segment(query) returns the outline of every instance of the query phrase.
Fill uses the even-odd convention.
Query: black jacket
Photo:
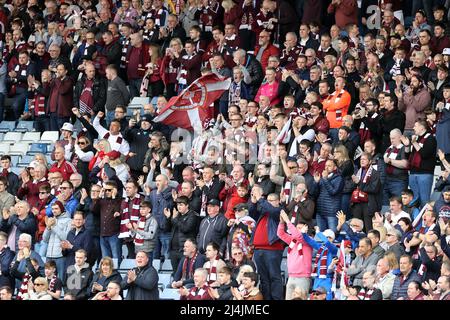
[[[204,253],[209,242],[214,242],[220,246],[220,253],[223,255],[226,249],[226,240],[228,232],[228,228],[227,223],[228,221],[222,213],[219,213],[216,217],[212,218],[208,216],[202,220],[197,237],[198,250],[202,253]]]
[[[224,181],[219,180],[219,178],[215,176],[212,181],[212,185],[209,187],[205,185],[202,189],[202,193],[206,195],[208,201],[212,199],[219,199],[219,194],[222,189],[223,189],[224,185]]]
[[[63,285],[64,283],[64,293],[73,295],[76,300],[87,300],[90,294],[90,284],[92,281],[93,273],[87,262],[82,267],[79,273],[77,273],[75,267],[72,265],[69,266],[64,276]]]
[[[403,132],[405,125],[406,117],[404,112],[402,112],[395,108],[394,110],[390,111],[384,113],[381,119],[382,141],[382,147],[380,151],[383,154],[390,145],[390,131],[396,128],[400,129]]]
[[[131,128],[127,126],[124,132],[124,136],[125,140],[129,142],[130,148],[130,152],[135,153],[133,157],[128,158],[126,162],[130,167],[131,170],[138,171],[142,171],[145,155],[148,149],[148,144],[150,140],[151,130],[144,130],[136,126]]]
[[[67,241],[73,245],[73,249],[64,249],[63,254],[66,258],[66,266],[73,265],[75,262],[75,252],[80,249],[84,249],[88,254],[88,259],[90,255],[93,247],[92,236],[90,232],[83,226],[81,230],[76,235],[76,229],[74,228],[70,230],[67,236]]]
[[[166,217],[167,224],[172,230],[170,246],[170,250],[174,250],[179,252],[183,252],[183,247],[186,240],[190,238],[195,239],[197,234],[199,219],[197,213],[190,209],[186,214],[182,215],[179,213],[177,217],[168,219]]]
[[[99,271],[98,271],[94,274],[91,282],[89,286],[90,294],[91,297],[95,296],[99,291],[98,291],[93,288],[93,284],[96,283],[102,285],[103,289],[104,290],[100,290],[105,292],[108,285],[111,281],[116,281],[119,283],[123,282],[122,281],[122,277],[117,270],[113,270],[111,275],[107,277],[102,277]]]
[[[106,81],[104,78],[96,76],[93,83],[92,92],[94,102],[93,109],[94,112],[97,113],[100,111],[104,112],[104,106],[106,102],[106,92],[107,86]],[[81,79],[76,82],[74,90],[73,99],[73,104],[78,110],[80,107],[80,97],[84,88],[86,80],[86,76],[84,74]]]
[[[247,70],[250,75],[250,81],[248,82],[245,81],[245,77],[244,78],[244,82],[245,82],[251,87],[251,96],[254,98],[264,78],[264,75],[262,67],[260,63],[256,58],[254,55],[248,54],[247,53],[246,60],[244,66]]]
[[[379,194],[381,191],[380,173],[376,170],[372,170],[371,176],[365,184],[363,181],[365,179],[361,179],[358,185],[361,191],[368,193],[368,212],[370,216],[374,216],[374,212],[380,211],[381,205]]]
[[[158,283],[159,277],[155,268],[150,265],[148,265],[142,268],[133,268],[137,276],[135,280],[131,283],[127,283],[128,276],[126,275],[122,281],[121,286],[123,290],[128,290],[125,300],[159,300],[159,294]]]

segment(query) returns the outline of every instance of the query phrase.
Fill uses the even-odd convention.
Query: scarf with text
[[[328,248],[324,245],[323,245],[317,250],[315,261],[313,267],[313,271],[311,275],[311,276],[315,277],[319,276],[318,277],[322,279],[326,278],[327,274],[327,262]]]
[[[93,88],[94,80],[86,79],[85,84],[80,96],[79,103],[80,109],[80,113],[88,113],[90,114],[93,110],[94,103],[93,92]]]

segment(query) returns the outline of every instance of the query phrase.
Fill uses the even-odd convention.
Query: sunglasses
[[[60,187],[60,189],[64,190],[69,189],[71,188],[67,187]]]
[[[44,286],[44,284],[42,283],[34,283],[35,286]]]
[[[81,141],[77,143],[79,144],[77,145],[84,145],[87,143],[83,141]]]
[[[112,189],[104,189],[105,192],[112,192]]]

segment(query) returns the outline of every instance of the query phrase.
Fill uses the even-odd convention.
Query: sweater
[[[311,276],[312,264],[312,248],[304,239],[302,234],[290,221],[287,225],[290,235],[285,230],[285,224],[280,223],[278,226],[277,235],[282,240],[288,245],[292,242],[293,238],[297,240],[297,242],[290,252],[288,252],[287,259],[287,264],[289,277],[299,278],[301,277],[308,278]],[[299,254],[299,250],[297,250],[298,243],[302,243],[302,255]]]
[[[112,80],[108,80],[105,107],[105,111],[114,111],[117,105],[122,105],[127,106],[130,99],[130,94],[124,82],[120,77],[117,77]]]
[[[412,130],[414,126],[415,121],[420,118],[425,118],[424,110],[431,104],[431,97],[427,89],[428,88],[422,88],[414,95],[409,92],[403,94],[403,98],[399,100],[398,106],[399,110],[405,112],[406,118],[405,129]]]

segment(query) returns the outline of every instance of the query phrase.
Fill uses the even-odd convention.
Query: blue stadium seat
[[[134,259],[123,259],[120,265],[120,270],[128,270],[134,268],[136,265],[136,263]]]
[[[11,172],[16,173],[14,174],[19,175],[20,173],[23,169],[24,168],[16,167],[11,167]]]
[[[38,153],[41,153],[46,154],[48,149],[47,148],[48,145],[44,143],[32,143],[30,147],[30,149],[27,153],[27,155],[34,155]]]
[[[32,155],[24,155],[18,163],[17,166],[20,167],[26,167],[28,166],[30,162],[34,160],[34,156]]]
[[[18,123],[15,131],[20,132],[29,132],[33,131],[33,121],[19,121]]]
[[[180,299],[180,295],[178,289],[164,289],[162,293],[160,295],[160,299],[163,300],[178,300]]]
[[[16,126],[15,121],[4,121],[0,122],[0,132],[4,132],[14,131],[14,130]]]
[[[19,162],[21,158],[21,156],[19,155],[14,155],[12,156],[11,157],[11,165],[12,167],[16,167]]]

